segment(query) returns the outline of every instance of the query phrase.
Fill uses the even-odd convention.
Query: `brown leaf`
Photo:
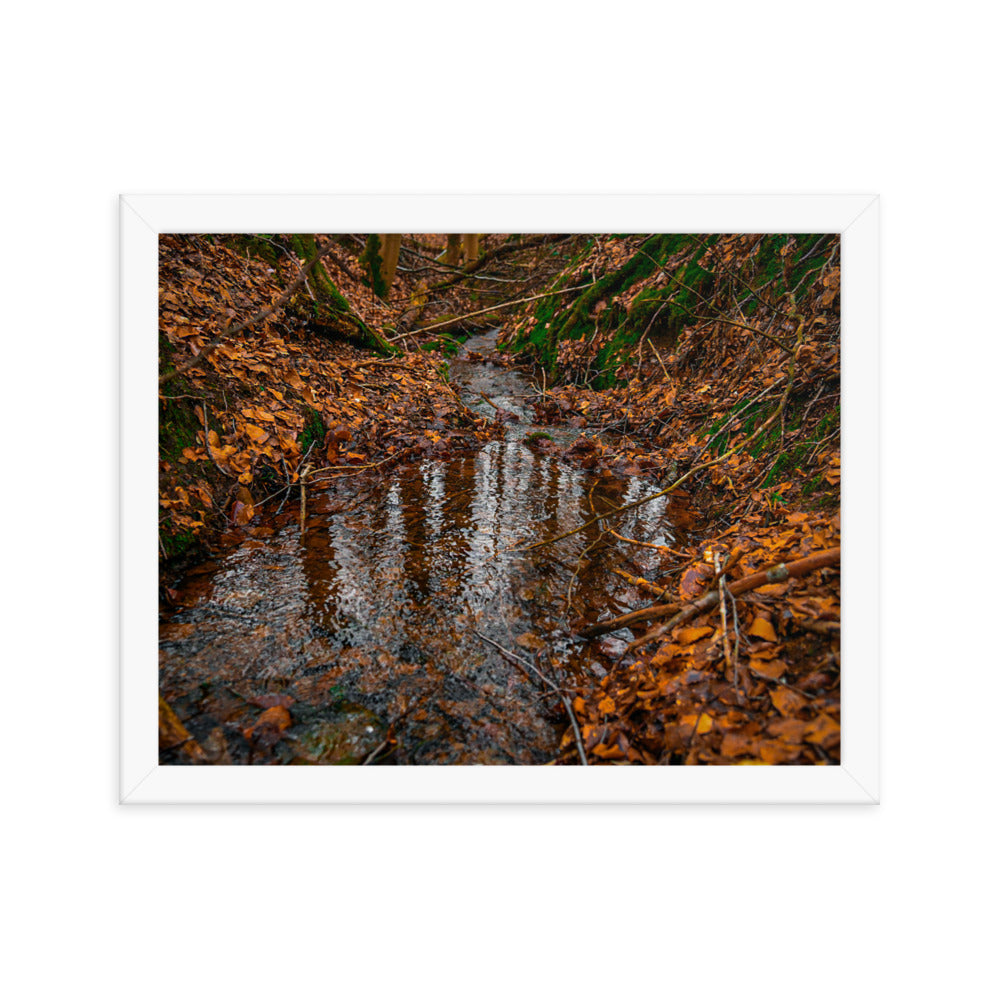
[[[751,657],[750,662],[750,667],[752,671],[773,680],[778,680],[783,676],[787,669],[787,665],[782,661],[777,659],[771,660],[766,660],[756,657]]]
[[[249,740],[267,730],[279,733],[291,725],[291,718],[288,709],[282,705],[276,705],[265,710],[254,725],[244,730],[244,737]]]
[[[840,724],[824,713],[820,713],[818,717],[805,726],[805,741],[818,744],[825,749],[830,749],[840,741]]]
[[[700,563],[687,569],[682,576],[679,586],[680,595],[685,601],[700,595],[706,584],[715,575],[712,567],[705,563]]]
[[[682,645],[688,645],[713,633],[716,630],[710,626],[695,627],[681,628],[677,634],[677,641]]]
[[[777,642],[777,636],[771,623],[765,619],[760,617],[756,617],[748,630],[748,634],[771,642]]]
[[[793,745],[780,740],[767,741],[761,740],[759,747],[759,753],[762,760],[767,764],[777,764],[788,763],[796,759],[801,752],[801,746]]]
[[[792,718],[783,718],[769,723],[768,732],[772,735],[780,738],[789,743],[801,743],[807,726],[804,721]]]
[[[247,504],[237,499],[233,505],[233,510],[232,519],[234,524],[238,526],[244,526],[250,523],[254,516],[255,512],[253,504]]]
[[[727,732],[723,739],[720,750],[722,755],[733,757],[745,754],[758,755],[758,739],[736,732]]]
[[[699,735],[709,732],[713,726],[713,720],[710,716],[703,712],[702,713],[685,715],[681,718],[681,722],[686,726],[696,727],[695,731]]]
[[[537,650],[541,650],[545,649],[547,644],[538,636],[534,633],[530,632],[526,632],[516,637],[515,642],[523,648]]]
[[[785,687],[781,687],[771,692],[771,700],[776,709],[784,716],[792,716],[807,704],[807,700],[801,695]]]

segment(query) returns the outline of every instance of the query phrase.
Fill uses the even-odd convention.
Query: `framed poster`
[[[878,802],[879,204],[873,195],[126,196],[121,199],[122,543],[121,802]],[[608,568],[633,589],[600,600],[589,573],[612,538],[655,554],[690,555],[656,607],[636,607],[637,590],[659,587],[642,555]],[[183,587],[164,586],[156,563],[176,538],[203,526],[191,498],[203,492],[229,536]],[[718,487],[731,527],[677,540],[663,502],[699,476]],[[639,433],[639,397],[700,424],[680,465]],[[498,363],[500,346],[531,348],[540,389]],[[548,549],[562,570],[524,569],[525,552],[566,540],[567,551]],[[257,395],[236,398],[217,382],[221,363]],[[711,369],[704,365],[711,323],[744,339],[717,335]],[[611,632],[610,644],[589,659],[580,640]],[[175,411],[188,436],[164,443],[164,427]],[[278,327],[287,303],[297,303],[297,335]],[[317,336],[341,343],[332,371]],[[333,283],[323,257],[344,259],[344,277]],[[810,578],[814,589],[789,596],[787,581]],[[797,403],[788,401],[809,370],[816,376]],[[203,462],[207,478],[169,478]],[[656,509],[660,521],[610,522]],[[818,637],[808,648],[791,640],[795,628]],[[472,297],[443,301],[458,286],[475,286]],[[759,508],[765,515],[745,524],[736,512]],[[158,602],[166,624],[157,658]],[[494,267],[502,259],[540,278]],[[712,379],[737,395],[715,399]],[[493,358],[491,382],[474,366]],[[559,616],[532,610],[560,600]],[[839,566],[837,602],[826,592]],[[337,763],[447,766],[328,766]],[[336,304],[323,311],[325,283]],[[790,494],[815,500],[791,507]]]

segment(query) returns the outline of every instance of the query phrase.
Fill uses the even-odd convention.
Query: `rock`
[[[294,756],[288,763],[297,764],[349,765],[359,764],[385,740],[386,728],[376,715],[359,706],[348,706],[335,719],[318,721],[289,731],[286,736]]]

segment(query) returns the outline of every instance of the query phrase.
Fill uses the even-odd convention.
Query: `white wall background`
[[[959,0],[943,10],[878,4],[720,3],[656,9],[640,3],[363,4],[179,3],[24,4],[6,15],[3,274],[4,540],[6,655],[3,728],[6,853],[4,977],[17,997],[216,997],[225,993],[441,996],[771,996],[980,995],[995,927],[995,737],[996,672],[994,511],[997,221],[994,61],[985,5]],[[883,805],[869,808],[119,808],[116,804],[116,195],[123,191],[388,191],[879,192],[883,197],[884,630]]]

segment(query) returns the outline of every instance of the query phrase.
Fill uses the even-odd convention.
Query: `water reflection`
[[[305,533],[288,514],[269,539],[251,540],[221,560],[207,595],[175,615],[164,631],[161,653],[161,687],[193,716],[218,710],[191,694],[200,685],[225,683],[246,697],[280,689],[314,705],[345,696],[396,727],[398,763],[543,763],[553,757],[561,730],[538,683],[474,634],[478,631],[523,656],[532,656],[531,636],[546,644],[538,664],[548,671],[581,669],[582,647],[568,641],[565,596],[574,572],[574,603],[579,613],[594,618],[607,609],[609,593],[630,607],[647,602],[611,571],[597,524],[536,554],[517,549],[520,544],[567,531],[591,518],[591,496],[619,505],[656,491],[657,484],[628,477],[599,476],[528,448],[521,440],[532,427],[522,419],[503,440],[490,442],[474,453],[401,467],[383,479],[340,480],[326,495],[312,495]],[[516,373],[481,365],[466,365],[465,398],[478,404],[484,381],[491,399],[513,411],[532,387]],[[619,526],[639,538],[670,537],[666,498],[640,507]],[[629,571],[655,576],[663,557],[652,549],[636,549],[629,553]]]

